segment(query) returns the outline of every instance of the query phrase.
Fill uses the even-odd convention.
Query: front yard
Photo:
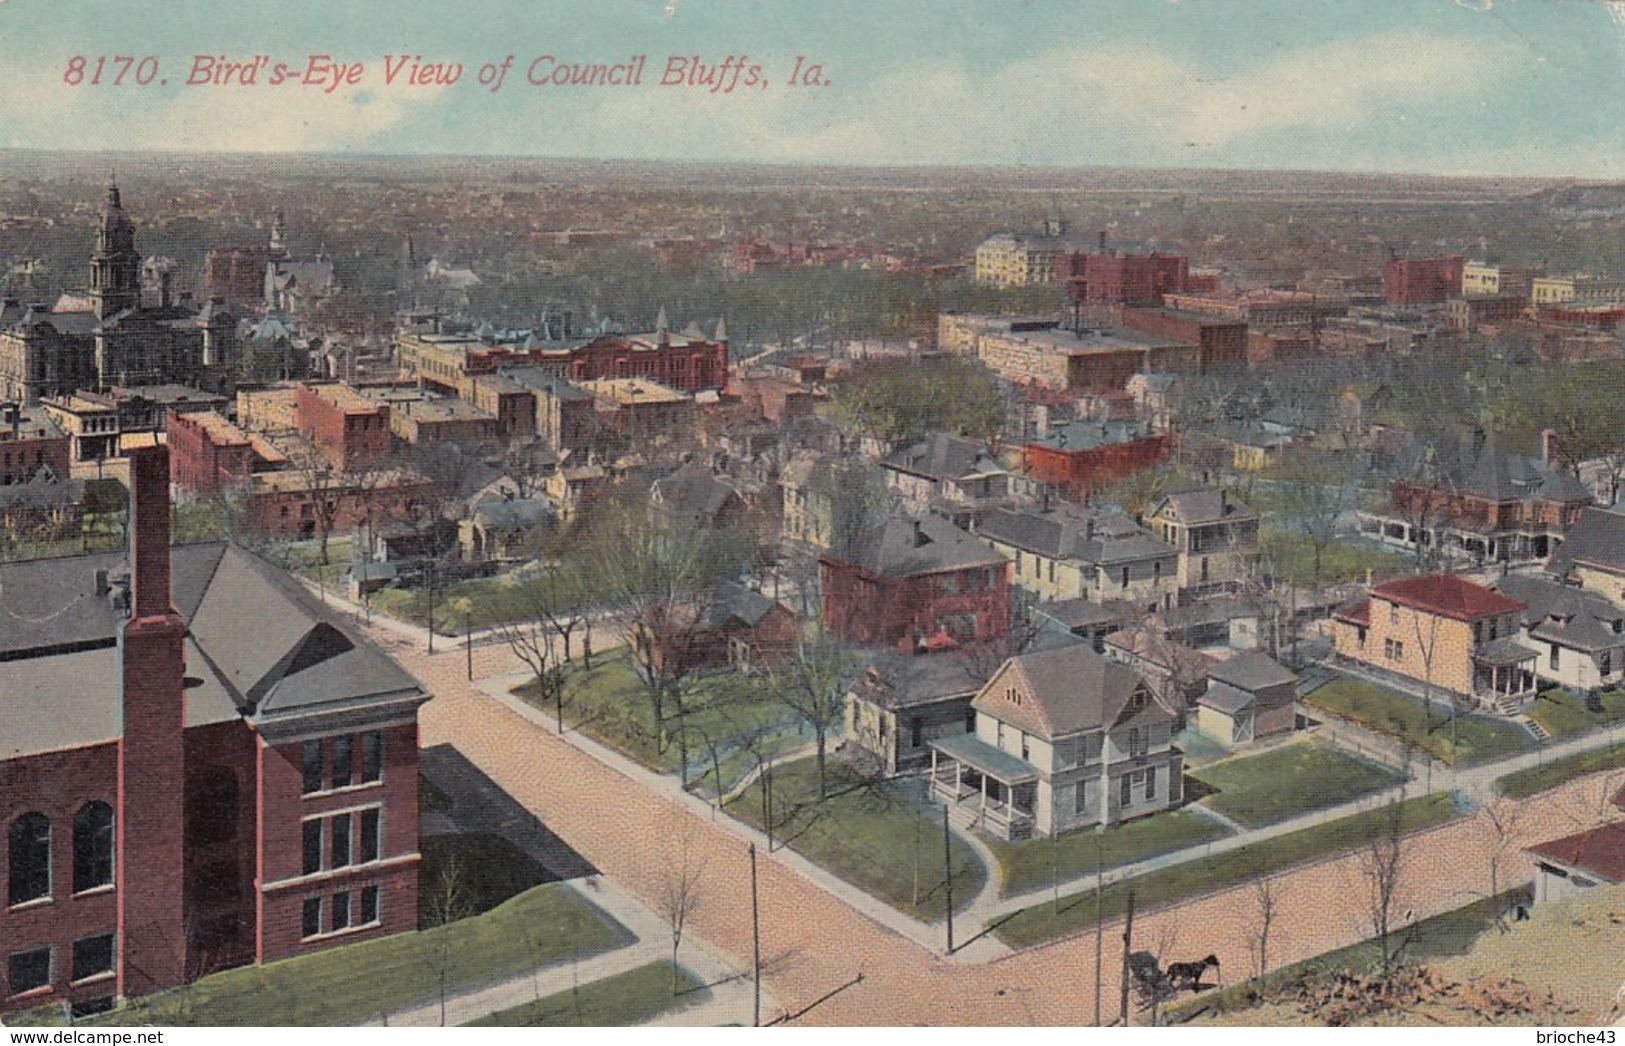
[[[667,717],[664,744],[656,724],[649,688],[637,673],[625,646],[594,654],[592,669],[583,669],[579,661],[569,664],[565,681],[564,720],[567,728],[579,731],[649,768],[664,773],[678,772],[681,762],[680,731],[688,746],[688,780],[703,792],[718,794],[716,778],[720,772],[723,794],[756,765],[757,750],[769,757],[812,739],[801,734],[794,716],[772,694],[762,677],[721,670],[688,680],[684,714],[679,721],[669,700],[663,710]],[[515,694],[552,717],[556,706],[532,681],[515,689]]]
[[[1445,793],[1409,799],[1393,808],[1385,807],[1349,816],[1105,886],[1098,903],[1100,918],[1110,922],[1124,914],[1130,889],[1134,894],[1137,911],[1141,912],[1242,883],[1262,875],[1323,857],[1349,851],[1387,832],[1397,823],[1399,830],[1408,833],[1442,824],[1462,813]],[[1058,904],[1042,902],[990,922],[990,929],[1009,946],[1022,948],[1078,933],[1096,926],[1097,900],[1093,889],[1061,897]]]
[[[1377,732],[1393,737],[1408,747],[1424,751],[1453,766],[1470,766],[1507,758],[1535,745],[1534,737],[1514,723],[1477,714],[1459,713],[1453,718],[1442,709],[1427,705],[1419,698],[1354,677],[1342,676],[1316,689],[1302,700],[1307,706],[1324,709],[1358,721]]]
[[[1190,811],[1176,810],[1143,817],[1109,827],[1099,835],[1088,829],[1052,838],[1034,838],[1017,842],[984,839],[998,860],[1000,895],[1008,896],[1093,874],[1099,866],[1107,871],[1167,853],[1200,845],[1231,834],[1212,819]]]
[[[771,780],[773,838],[845,881],[912,917],[930,921],[943,917],[945,898],[941,807],[918,805],[899,782],[866,780],[844,764],[830,759],[828,770],[828,799],[818,802],[815,760],[808,758],[772,767]],[[967,905],[981,888],[988,874],[975,853],[956,838],[950,842],[955,909]],[[764,789],[758,780],[723,809],[746,822],[763,829]]]
[[[1512,773],[1500,778],[1496,783],[1497,790],[1508,797],[1521,799],[1558,786],[1580,777],[1608,770],[1617,770],[1625,766],[1625,745],[1615,744],[1608,747],[1578,754]]]
[[[1551,689],[1540,693],[1529,714],[1554,739],[1563,739],[1618,724],[1625,719],[1625,694],[1618,690],[1606,691],[1598,696],[1596,711],[1588,708],[1585,699],[1570,694],[1560,689]]]
[[[1200,803],[1250,828],[1272,824],[1309,811],[1335,806],[1401,782],[1403,776],[1388,768],[1329,748],[1301,742],[1281,746],[1259,754],[1239,757],[1189,772],[1190,776],[1215,790]]]

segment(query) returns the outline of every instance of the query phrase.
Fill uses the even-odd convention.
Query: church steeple
[[[268,246],[270,255],[273,261],[281,261],[287,259],[285,218],[282,209],[278,208],[273,214],[270,238]]]
[[[141,259],[135,247],[135,227],[122,208],[119,190],[115,181],[110,177],[98,231],[96,249],[91,259],[91,277],[90,296],[94,312],[101,320],[137,306],[139,301],[139,280]]]

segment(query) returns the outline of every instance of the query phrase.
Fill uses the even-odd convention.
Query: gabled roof
[[[1150,696],[1139,674],[1096,653],[1086,644],[1076,644],[1012,658],[992,677],[973,701],[972,707],[1034,735],[1050,740],[1114,726],[1130,709],[1131,699],[1138,690]],[[1010,701],[1005,693],[1012,686],[1023,696],[1020,704]],[[1147,699],[1146,707],[1156,703]]]
[[[1433,574],[1395,579],[1372,587],[1372,596],[1425,612],[1462,621],[1470,621],[1524,611],[1525,604],[1486,587],[1451,574]]]
[[[652,500],[672,512],[707,523],[713,522],[724,507],[731,501],[742,497],[733,486],[716,477],[709,468],[697,463],[691,463],[654,482],[651,488]]]
[[[849,563],[874,574],[900,578],[981,566],[1002,566],[1007,562],[1003,557],[948,521],[932,515],[917,517],[895,517],[861,534],[845,557],[824,556],[825,561]]]
[[[1007,472],[984,444],[942,432],[933,432],[920,442],[896,451],[885,460],[886,466],[919,474],[937,480],[956,480],[967,476]]]
[[[1257,519],[1256,512],[1224,491],[1205,489],[1165,495],[1150,516],[1168,515],[1176,521],[1187,526],[1222,522],[1228,520]]]
[[[1552,556],[1551,565],[1553,571],[1561,574],[1579,566],[1598,568],[1609,572],[1625,574],[1625,513],[1596,507],[1588,507],[1582,510],[1563,542]]]
[[[1531,637],[1558,643],[1573,649],[1596,651],[1625,645],[1625,636],[1616,630],[1616,624],[1625,621],[1625,611],[1595,592],[1532,576],[1512,574],[1497,580],[1492,586],[1510,597],[1525,603],[1527,607],[1522,617]]]
[[[1612,883],[1625,882],[1625,821],[1618,821],[1590,830],[1529,847],[1527,852],[1594,876],[1600,880]]]

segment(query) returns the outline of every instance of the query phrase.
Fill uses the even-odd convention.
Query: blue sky
[[[1625,178],[1625,23],[1601,0],[709,0],[472,0],[463,4],[402,0],[391,3],[77,0],[0,0],[0,146],[27,148],[443,153],[860,163],[971,163],[1358,170]],[[302,70],[313,53],[364,64],[360,83],[333,91],[291,86],[183,87],[197,53],[247,58],[260,53]],[[638,87],[537,87],[525,83],[525,68],[546,53],[563,62],[614,63],[646,54],[645,83]],[[656,85],[672,54],[718,64],[731,54],[759,64],[767,87],[725,94]],[[66,86],[62,75],[75,55],[157,55],[159,74],[149,86]],[[464,63],[463,78],[451,86],[384,85],[385,54]],[[798,54],[822,66],[827,86],[794,88],[785,82]],[[497,92],[476,82],[481,64],[514,58]]]

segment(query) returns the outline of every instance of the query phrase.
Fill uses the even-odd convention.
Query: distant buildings
[[[1383,284],[1384,299],[1388,305],[1401,307],[1442,302],[1460,293],[1465,260],[1460,254],[1437,257],[1393,258],[1384,265]]]
[[[1123,421],[1075,421],[1049,428],[1044,435],[1023,441],[1022,450],[1027,475],[1032,479],[1073,496],[1080,497],[1165,461],[1172,449],[1172,438],[1166,433],[1159,433],[1140,423]]]
[[[90,286],[81,311],[53,311],[43,306],[21,306],[14,300],[0,301],[0,397],[31,403],[46,397],[72,396],[78,390],[182,383],[228,393],[234,382],[237,350],[236,318],[228,312],[223,301],[212,300],[199,309],[170,299],[167,281],[163,283],[158,301],[143,301],[141,282],[141,257],[136,248],[134,225],[122,207],[118,187],[109,183],[91,259]]]

